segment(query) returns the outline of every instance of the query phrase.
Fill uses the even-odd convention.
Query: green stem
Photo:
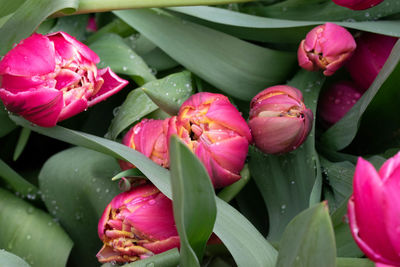
[[[167,7],[178,6],[185,6],[208,5],[216,5],[234,3],[255,1],[253,0],[80,0],[78,9],[75,14],[82,14],[87,13],[102,12],[114,10],[118,10],[140,8]]]

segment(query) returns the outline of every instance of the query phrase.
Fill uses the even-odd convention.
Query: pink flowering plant
[[[28,0],[24,1],[3,1],[0,15],[0,266],[12,267],[73,266],[185,266],[318,267],[355,266],[400,267],[400,120],[398,115],[400,74],[400,6],[397,0],[327,0],[311,1],[289,0],[262,1],[240,0]]]

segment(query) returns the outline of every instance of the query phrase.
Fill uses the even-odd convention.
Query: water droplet
[[[370,15],[369,11],[368,13],[367,11],[365,14],[365,17],[369,17]]]
[[[121,107],[119,106],[113,109],[113,116],[116,117],[117,116],[119,112]]]
[[[31,238],[31,235],[27,235],[26,238],[28,240],[32,239]]]
[[[106,188],[105,193],[109,193],[109,189],[107,189]]]
[[[99,188],[97,188],[96,191],[98,193],[102,190]]]
[[[56,204],[56,200],[52,200],[51,202],[54,206]]]
[[[75,172],[79,172],[78,171],[77,167],[76,169],[74,169]]]
[[[122,67],[123,71],[127,71],[128,68],[125,66]]]
[[[34,208],[33,207],[29,207],[27,210],[27,212],[31,214],[32,212],[33,214]]]
[[[155,76],[157,73],[157,69],[153,68],[150,68],[150,73]],[[155,84],[157,86],[160,84]]]
[[[130,59],[134,59],[135,57],[134,53],[133,55],[132,53],[130,56]]]
[[[294,185],[295,183],[295,181],[291,181],[291,184]]]

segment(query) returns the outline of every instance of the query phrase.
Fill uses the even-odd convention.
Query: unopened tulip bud
[[[353,184],[353,194],[348,203],[348,216],[350,227],[353,237],[357,244],[367,257],[376,262],[376,266],[400,266],[400,199],[399,195],[400,189],[400,153],[384,162],[378,173],[371,163],[361,158],[358,160],[354,175]]]
[[[357,40],[357,48],[350,60],[346,63],[346,68],[349,72],[352,78],[363,91],[368,89],[385,63],[391,52],[398,38],[382,35],[371,33],[363,33]]]
[[[265,89],[254,97],[250,104],[250,111],[249,124],[256,146],[265,153],[272,154],[282,154],[293,150],[299,147],[306,139],[313,125],[313,112],[304,105],[302,94],[299,90],[293,87],[284,85],[279,85]]]
[[[169,122],[168,136],[175,134],[184,141],[205,166],[215,188],[223,187],[231,184],[240,179],[240,172],[244,166],[249,144],[252,140],[250,130],[244,119],[239,112],[224,95],[204,92],[193,95],[183,103],[177,117],[172,117]]]
[[[318,114],[326,126],[330,126],[334,124],[342,118],[353,106],[360,98],[362,94],[360,89],[353,83],[348,81],[341,81],[332,85],[326,90],[321,94],[318,105]]]
[[[322,69],[325,76],[331,76],[349,59],[356,47],[355,41],[352,35],[344,28],[333,23],[326,23],[326,24],[318,26],[313,29],[307,34],[306,39],[302,40],[298,49],[298,58],[299,66],[310,71],[314,71]]]
[[[98,70],[96,65],[99,61],[99,57],[94,52],[71,36],[63,32],[57,32],[46,35],[35,34],[22,41],[6,54],[0,62],[0,76],[1,80],[0,97],[7,109],[40,126],[47,127],[55,126],[57,122],[64,120],[81,112],[112,95],[124,87],[128,82],[120,78],[108,68]]]
[[[140,152],[152,160],[156,163],[163,167],[168,167],[169,164],[167,150],[168,149],[166,141],[166,131],[164,131],[164,124],[168,124],[168,119],[164,122],[163,120],[143,119],[143,120],[130,129],[123,138],[122,143],[127,146]],[[134,167],[132,164],[124,161],[120,161],[120,166],[122,170],[126,170]]]
[[[130,262],[149,257],[179,246],[180,242],[176,228],[173,213],[172,202],[153,185],[146,184],[132,188],[129,192],[124,192],[116,196],[106,208],[98,224],[98,234],[104,245],[98,253],[97,257],[100,263],[111,262],[116,262],[121,263]]]
[[[332,0],[334,3],[340,6],[348,8],[354,10],[362,10],[370,8],[375,6],[384,1],[382,0]]]

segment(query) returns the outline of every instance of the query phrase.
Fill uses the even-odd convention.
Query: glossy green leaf
[[[146,37],[163,50],[170,56],[189,70],[224,92],[240,99],[249,100],[258,92],[266,87],[282,82],[286,79],[293,69],[295,61],[295,54],[277,51],[255,45],[218,31],[196,24],[153,10],[127,10],[113,12],[119,17]]]
[[[336,265],[338,267],[355,267],[353,266],[362,267],[374,267],[375,265],[375,263],[368,259],[364,258],[337,258]]]
[[[152,74],[150,69],[140,56],[137,55],[124,41],[121,37],[115,34],[110,33],[102,36],[94,42],[90,44],[90,48],[98,54],[101,60],[101,61],[98,65],[99,68],[103,68],[108,66],[117,73],[131,76],[134,81],[140,86],[156,79]]]
[[[13,13],[23,4],[25,0],[17,0],[13,1],[5,0],[1,0],[0,2],[0,6],[2,7],[0,11],[0,17],[3,17]]]
[[[155,84],[152,86],[144,86],[141,88],[152,101],[161,109],[169,114],[173,116],[178,114],[179,109],[183,102],[192,95],[194,91],[192,85],[191,74],[187,71],[170,75],[163,79],[159,81],[159,85]]]
[[[229,250],[234,258],[238,266],[261,266],[273,267],[276,261],[277,252],[245,217],[227,203],[217,198],[217,216],[214,228],[214,232],[222,241]],[[169,176],[169,171],[163,168],[150,160],[140,153],[128,147],[110,140],[84,133],[71,130],[58,126],[51,128],[45,128],[32,125],[28,122],[20,117],[12,116],[13,121],[22,126],[28,127],[37,132],[72,144],[81,146],[95,150],[109,155],[116,158],[123,159],[132,163],[146,175],[156,187],[168,197],[172,198]]]
[[[175,136],[172,136],[169,141],[170,165],[173,206],[175,220],[180,239],[181,266],[200,266],[206,244],[212,233],[216,217],[216,206],[214,189],[207,171],[204,166],[200,161],[186,145]]]
[[[130,169],[120,172],[111,178],[112,182],[113,181],[117,180],[123,177],[137,177],[139,176],[145,178],[141,172],[137,168],[133,168],[131,169]]]
[[[315,150],[314,141],[314,128],[310,133],[308,138],[304,144],[292,152],[282,155],[268,155],[263,153],[254,147],[250,147],[249,153],[250,157],[249,162],[249,166],[251,174],[262,194],[268,210],[270,230],[268,238],[275,242],[279,241],[286,226],[299,212],[309,207],[310,203],[320,202],[322,181],[320,172],[318,156]],[[301,71],[288,83],[302,91],[306,106],[315,112],[319,91],[324,81],[322,75],[305,71]]]
[[[112,121],[108,132],[107,137],[114,139],[125,129],[143,117],[158,109],[157,105],[146,95],[146,92],[153,96],[156,101],[163,107],[167,107],[180,105],[189,95],[188,95],[192,90],[190,73],[186,72],[175,73],[161,79],[152,81],[146,84],[141,87],[130,92],[123,104],[119,107],[115,117]]]
[[[9,18],[0,29],[0,36],[3,36],[0,40],[0,54],[3,55],[10,49],[14,43],[18,43],[21,40],[28,37],[36,28],[36,27],[50,15],[58,11],[68,9],[77,9],[79,0],[26,0]]]
[[[13,254],[2,249],[0,251],[0,266],[15,267],[29,267],[31,266],[22,259],[14,254]]]
[[[112,182],[110,178],[114,176],[120,169],[115,159],[97,152],[79,147],[69,149],[65,150],[51,157],[44,165],[39,175],[39,183],[46,206],[53,216],[56,217],[74,242],[74,247],[71,256],[71,261],[77,266],[84,264],[86,266],[99,266],[95,256],[102,246],[102,243],[99,238],[97,232],[97,228],[98,222],[105,208],[114,196],[120,193],[117,183]]]
[[[86,28],[88,23],[89,15],[75,15],[73,16],[69,16],[58,18],[56,23],[55,24],[49,31],[50,32],[54,32],[61,31],[66,32],[77,39],[81,41],[85,39],[86,32]]]
[[[167,8],[169,10],[185,14],[184,18],[221,31],[237,37],[251,40],[275,43],[289,43],[298,44],[306,35],[310,29],[318,25],[325,23],[325,17],[319,21],[310,21],[311,17],[306,17],[301,20],[285,20],[280,16],[276,18],[266,17],[262,17],[233,11],[215,7],[199,6],[197,7],[177,7]],[[360,22],[352,21],[338,21],[337,24],[348,28],[365,31],[400,37],[400,21],[364,21]]]
[[[22,128],[20,134],[19,138],[18,140],[14,151],[13,160],[16,161],[19,157],[23,151],[29,139],[29,138],[31,131],[31,130],[26,128]]]
[[[60,226],[54,222],[50,215],[34,207],[7,191],[0,188],[0,248],[4,248],[24,259],[33,267],[52,266],[65,266],[73,244],[71,240]]]
[[[329,215],[328,209],[326,203],[320,203],[298,214],[287,226],[281,240],[278,261],[276,267],[285,267],[290,266],[294,267],[298,266],[317,267],[323,266],[328,267],[336,267],[336,251],[335,242],[332,224]]]
[[[327,130],[321,137],[322,145],[329,149],[336,150],[340,150],[349,145],[356,135],[361,118],[368,106],[379,90],[386,91],[388,87],[390,89],[393,85],[397,86],[399,84],[400,70],[400,64],[398,64],[400,59],[400,41],[397,41],[388,59],[382,68],[380,72],[370,87],[359,100],[343,118]]]
[[[0,178],[2,178],[12,189],[23,197],[28,197],[29,195],[29,199],[34,199],[37,197],[38,189],[37,187],[30,183],[26,180],[20,175],[16,172],[2,160],[0,158]]]
[[[4,106],[2,102],[0,100],[0,126],[1,124],[0,131],[0,137],[2,137],[6,135],[16,128],[17,127],[15,123],[11,121],[8,115],[8,113]]]
[[[155,255],[146,259],[130,263],[123,265],[126,267],[174,267],[178,266],[180,254],[177,248],[176,248],[169,250],[160,254]],[[105,264],[106,265],[102,265],[102,267],[111,267],[114,265],[110,264],[109,265]]]

